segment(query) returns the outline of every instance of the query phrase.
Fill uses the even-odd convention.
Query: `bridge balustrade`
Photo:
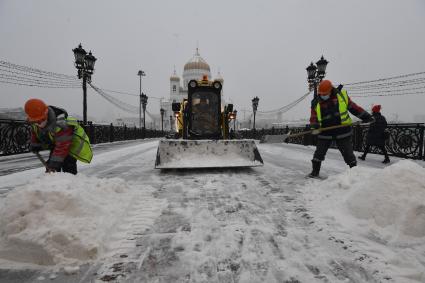
[[[403,123],[395,124],[393,123],[388,125],[387,129],[389,133],[389,139],[386,140],[386,145],[385,145],[389,155],[404,158],[421,160],[425,160],[425,144],[424,137],[425,125],[418,123]],[[267,129],[247,130],[237,131],[236,136],[240,138],[254,139],[261,140],[264,135],[279,135],[289,133],[294,134],[309,130],[309,125],[298,127],[274,128]],[[352,138],[354,151],[358,151],[363,152],[366,145],[366,139],[369,126],[357,125],[353,127],[353,134]],[[287,139],[288,143],[307,145],[316,145],[317,137],[310,134]],[[370,151],[373,153],[381,154],[380,150],[376,147],[372,146]],[[336,148],[335,143],[331,147]]]
[[[80,121],[80,125],[83,126],[86,132],[89,136],[92,144],[105,143],[119,141],[152,138],[158,138],[168,133],[158,130],[146,129],[142,129],[134,127],[107,125],[98,125],[90,122],[84,125]],[[31,132],[31,128],[28,122],[21,120],[12,120],[0,119],[0,156],[17,154],[29,152]]]

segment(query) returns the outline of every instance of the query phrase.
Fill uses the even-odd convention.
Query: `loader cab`
[[[186,128],[187,139],[218,139],[222,138],[221,121],[221,91],[222,87],[221,83],[217,81],[211,82],[204,78],[203,80],[199,81],[191,80],[188,84],[188,99],[184,115],[187,129]]]

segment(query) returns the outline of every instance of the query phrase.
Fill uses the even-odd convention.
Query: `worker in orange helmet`
[[[89,139],[84,130],[78,123],[76,119],[69,117],[67,113],[64,109],[53,106],[49,106],[39,99],[29,99],[25,104],[25,111],[27,115],[27,119],[31,126],[32,130],[30,148],[31,152],[38,152],[44,149],[50,149],[50,155],[46,165],[46,172],[57,172],[61,171],[73,174],[77,174],[77,160],[88,163],[92,160],[92,152]]]
[[[319,177],[320,170],[322,161],[324,161],[327,151],[333,141],[335,141],[337,146],[343,157],[346,164],[352,167],[357,165],[356,157],[353,152],[351,119],[349,112],[366,122],[373,122],[372,116],[362,108],[353,102],[348,95],[346,90],[343,90],[341,86],[337,88],[333,86],[332,82],[328,80],[322,80],[318,86],[318,96],[313,99],[311,106],[310,126],[313,130],[313,134],[317,134],[317,144],[312,161],[312,171],[308,177]],[[341,127],[326,131],[321,131],[319,129],[341,125]]]
[[[371,124],[367,136],[366,144],[363,155],[358,157],[360,160],[365,160],[371,146],[375,146],[379,148],[383,153],[385,157],[382,163],[386,164],[391,162],[390,161],[387,151],[385,147],[385,142],[389,137],[389,132],[386,131],[387,126],[387,122],[385,118],[381,113],[381,105],[374,105],[372,108],[372,115],[375,120],[375,123]]]

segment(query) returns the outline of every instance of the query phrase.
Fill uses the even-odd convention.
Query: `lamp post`
[[[146,107],[148,99],[148,96],[146,94],[142,93],[140,97],[143,110],[143,129],[144,131],[146,127],[145,123],[146,121],[145,117]]]
[[[234,133],[235,131],[236,125],[237,111],[238,110],[234,110],[233,112],[234,114],[233,127]]]
[[[252,101],[253,114],[254,118],[253,123],[253,129],[255,130],[256,113],[257,111],[259,100],[259,99],[257,96],[253,98]]]
[[[139,99],[139,128],[141,128],[141,114],[142,98],[142,77],[147,75],[145,73],[145,72],[141,70],[139,70],[137,75],[140,77],[140,86],[139,91],[140,89],[139,97],[140,101]]]
[[[162,134],[164,130],[163,124],[164,120],[164,118],[165,110],[162,108],[160,109],[161,119],[161,124]]]
[[[92,54],[90,50],[89,55],[82,47],[81,42],[78,47],[72,50],[74,54],[75,60],[75,66],[78,71],[78,78],[83,80],[82,86],[83,88],[83,123],[87,125],[87,82],[90,83],[91,81],[91,76],[94,72],[94,67],[96,59]]]
[[[328,63],[329,63],[322,55],[321,59],[315,63],[314,65],[312,61],[311,64],[306,68],[307,72],[307,79],[309,86],[309,91],[313,90],[314,92],[314,98],[318,97],[317,96],[317,88],[318,84],[322,81],[326,74],[326,68]]]

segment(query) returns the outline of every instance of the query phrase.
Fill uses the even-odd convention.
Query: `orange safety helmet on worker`
[[[79,124],[76,119],[69,117],[65,110],[54,106],[49,106],[39,99],[30,99],[25,104],[25,110],[28,120],[31,124],[32,131],[30,147],[30,151],[37,152],[48,148],[51,152],[47,162],[46,171],[50,172],[61,171],[76,174],[77,170],[76,161],[79,160],[83,162],[90,163],[92,156],[92,152],[89,139],[83,128]]]
[[[318,94],[322,96],[324,96],[329,95],[332,90],[333,86],[331,81],[327,80],[324,80],[320,82],[318,88]]]
[[[42,100],[38,99],[29,99],[25,104],[25,111],[27,115],[27,118],[29,122],[41,122],[47,120],[48,111],[48,107]]]

